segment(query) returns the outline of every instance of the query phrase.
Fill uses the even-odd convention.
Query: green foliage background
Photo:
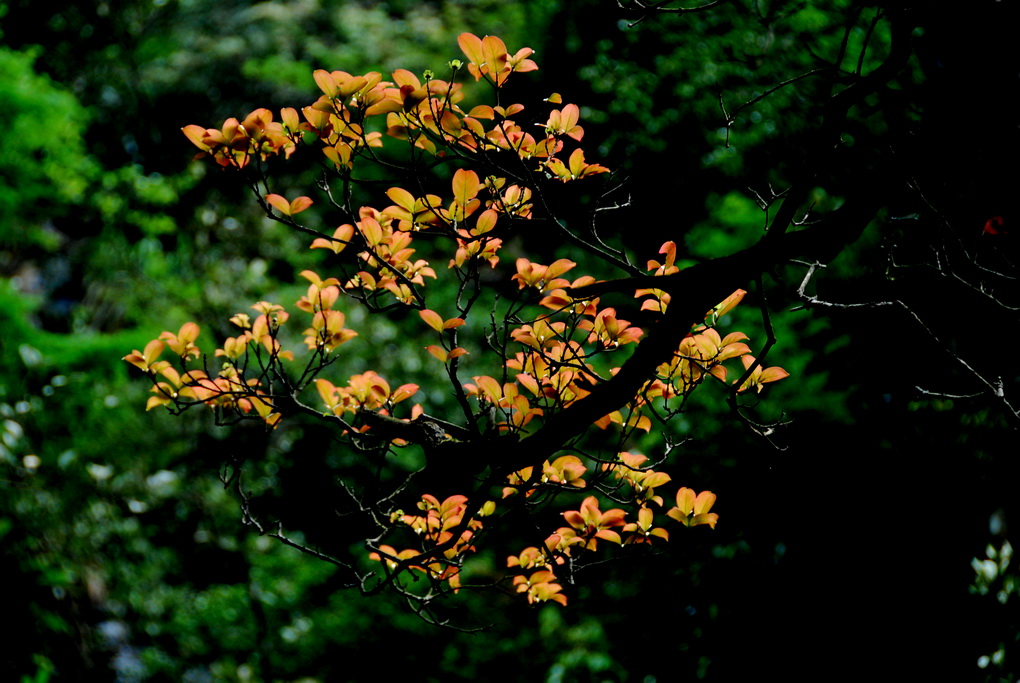
[[[301,294],[295,273],[318,262],[302,239],[268,225],[232,178],[188,161],[194,150],[177,131],[188,123],[210,125],[260,106],[291,106],[314,98],[311,69],[438,71],[456,52],[457,33],[498,34],[511,46],[538,49],[534,91],[582,103],[587,138],[628,183],[632,203],[615,234],[649,259],[664,239],[675,239],[690,261],[732,252],[756,240],[765,222],[753,193],[782,186],[809,109],[822,97],[809,78],[737,112],[727,131],[718,96],[730,111],[837,50],[848,2],[735,2],[709,14],[654,17],[630,27],[612,2],[277,2],[129,1],[118,3],[0,2],[0,299],[0,574],[15,578],[5,620],[16,627],[0,654],[0,669],[12,680],[373,680],[390,667],[424,680],[654,681],[691,677],[724,680],[777,668],[793,678],[869,666],[881,656],[887,670],[918,676],[932,669],[1003,677],[1018,667],[1016,602],[967,592],[975,576],[969,561],[1006,534],[987,520],[1008,518],[1015,507],[1015,434],[993,406],[920,396],[915,389],[946,364],[940,349],[913,342],[919,331],[891,312],[794,312],[774,317],[779,343],[771,356],[794,376],[770,389],[762,409],[794,418],[784,453],[750,438],[729,420],[717,396],[704,395],[668,437],[691,439],[671,468],[675,478],[719,492],[722,522],[714,534],[687,534],[667,551],[590,569],[568,608],[531,609],[502,595],[468,595],[449,608],[455,623],[493,626],[475,635],[429,627],[397,603],[344,590],[331,568],[252,532],[217,477],[224,455],[242,452],[252,465],[246,485],[315,542],[340,544],[330,517],[331,469],[345,462],[317,429],[283,431],[269,441],[259,429],[216,430],[206,415],[177,419],[141,410],[147,392],[119,359],[164,330],[194,319],[211,327],[260,298],[291,302]],[[912,164],[960,194],[952,219],[967,224],[1001,213],[1008,190],[996,158],[965,143],[986,121],[983,111],[960,111],[931,98],[925,84],[956,85],[993,58],[960,57],[975,42],[995,46],[1000,17],[980,30],[937,22],[902,82],[903,102],[874,102],[859,118],[853,154],[867,154],[900,133],[889,125],[923,119],[945,154],[918,146]],[[406,346],[401,319],[361,319],[348,323],[373,343],[351,343],[348,363],[394,380],[422,382],[433,406],[447,400]],[[857,301],[879,296],[889,226],[903,208],[890,203],[856,245],[833,262],[824,283],[826,297]],[[763,335],[752,306],[764,295],[775,312],[795,306],[794,292],[777,283],[734,313],[733,326]],[[1014,319],[951,321],[1000,340],[1017,328]],[[983,186],[951,166],[962,157],[985,171]],[[902,297],[930,291],[925,280],[896,283]],[[909,650],[904,631],[928,638],[928,652]],[[474,569],[481,577],[496,570],[499,558],[482,556]],[[818,206],[839,206],[839,193],[818,189]],[[1005,382],[1017,382],[1016,364],[1000,353]],[[770,25],[747,20],[752,5],[774,19]],[[878,60],[889,42],[880,31],[871,37]],[[1002,651],[999,661],[978,670],[977,657]],[[970,20],[998,17],[982,2]],[[295,494],[309,499],[306,510],[286,507]],[[914,223],[903,223],[900,241],[909,244]],[[664,445],[653,437],[640,446],[650,453]],[[878,10],[865,2],[862,24]],[[966,618],[964,634],[949,627]]]

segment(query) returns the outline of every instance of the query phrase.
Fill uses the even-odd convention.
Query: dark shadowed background
[[[0,666],[6,680],[375,681],[393,671],[422,680],[664,681],[747,677],[825,680],[866,672],[881,679],[1014,680],[1020,671],[1017,565],[1001,559],[1018,516],[1017,418],[975,375],[999,381],[1015,407],[1018,286],[989,272],[1017,275],[1016,176],[1016,4],[979,0],[945,12],[926,3],[730,2],[706,12],[641,16],[603,0],[326,2],[142,1],[79,3],[0,1],[0,572],[9,578]],[[625,180],[631,203],[607,235],[650,259],[664,240],[676,240],[687,262],[731,253],[755,241],[766,219],[755,198],[781,189],[794,168],[812,154],[806,134],[829,95],[820,78],[804,77],[743,108],[769,89],[835,59],[845,36],[863,74],[876,67],[890,49],[885,11],[906,11],[914,25],[906,69],[851,112],[838,163],[822,170],[813,198],[820,211],[866,199],[871,209],[853,246],[841,250],[810,290],[828,302],[903,301],[886,307],[803,307],[797,293],[804,265],[779,268],[748,299],[734,325],[763,336],[753,305],[766,296],[779,341],[770,359],[792,374],[763,393],[765,414],[790,421],[771,444],[732,421],[718,395],[700,397],[670,436],[690,439],[672,455],[670,472],[718,494],[719,527],[681,534],[665,549],[590,568],[565,609],[490,593],[463,592],[446,610],[457,625],[489,628],[473,634],[428,626],[390,597],[365,598],[339,587],[333,568],[254,533],[217,477],[225,455],[238,451],[258,464],[250,482],[264,506],[314,542],[343,544],[330,509],[342,457],[323,430],[222,429],[197,412],[181,419],[143,410],[147,389],[120,359],[164,331],[192,319],[212,325],[270,294],[282,300],[300,297],[296,274],[317,261],[302,238],[266,222],[237,179],[191,160],[195,150],[179,131],[187,123],[213,127],[258,107],[303,106],[316,98],[312,69],[444,71],[462,31],[502,36],[510,49],[532,46],[541,69],[516,83],[520,100],[558,91],[581,106],[588,150]],[[344,347],[350,366],[406,373],[399,320],[361,321],[373,341]],[[565,256],[562,245],[544,244],[550,256]],[[313,166],[294,185],[311,185]]]

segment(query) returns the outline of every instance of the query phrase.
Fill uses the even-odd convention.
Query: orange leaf
[[[276,194],[268,194],[265,198],[266,202],[286,215],[290,215],[290,204],[283,196]]]
[[[490,231],[495,227],[498,217],[498,213],[492,209],[487,209],[478,216],[473,233],[477,235],[480,235]]]
[[[404,189],[399,187],[391,187],[385,192],[395,204],[409,211],[413,211],[415,203],[414,197],[411,193]]]
[[[769,382],[777,381],[784,378],[788,377],[789,373],[784,369],[777,366],[773,366],[762,371],[759,382],[763,384]]]
[[[444,324],[440,315],[429,309],[419,311],[420,318],[437,332],[442,332],[444,328]]]
[[[325,95],[331,98],[337,94],[338,89],[338,85],[331,73],[322,69],[314,70],[313,78]]]
[[[435,345],[429,345],[431,346],[425,347],[428,352],[439,360],[445,363],[447,360],[447,354],[446,350],[439,346]]]
[[[727,313],[738,305],[746,295],[746,291],[742,289],[738,289],[723,301],[706,314],[706,319],[711,318],[713,322]]]
[[[293,215],[303,211],[310,207],[314,203],[308,196],[302,196],[297,198],[290,203],[290,211],[289,215]]]
[[[503,394],[502,388],[496,380],[488,376],[477,376],[473,378],[485,395],[493,400],[499,400]]]
[[[399,386],[390,396],[390,401],[395,404],[413,396],[419,389],[419,385],[410,383]]]
[[[458,169],[454,175],[452,183],[454,198],[462,206],[467,206],[470,201],[477,195],[481,185],[477,174],[473,171],[462,169]]]
[[[265,201],[285,215],[290,216],[305,210],[313,204],[312,200],[305,196],[299,197],[289,203],[283,196],[276,194],[266,194]]]
[[[203,140],[206,133],[206,129],[193,124],[182,127],[182,131],[194,145],[203,151],[207,152],[211,149]]]
[[[465,55],[471,62],[481,66],[485,61],[485,56],[483,52],[482,40],[473,34],[464,32],[458,38],[458,44]]]

